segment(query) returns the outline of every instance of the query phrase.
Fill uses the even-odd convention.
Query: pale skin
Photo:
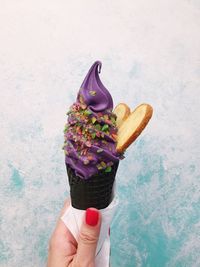
[[[101,216],[99,212],[99,219],[97,225],[93,226],[87,225],[84,217],[79,236],[78,240],[78,244],[71,233],[60,218],[64,213],[70,204],[69,200],[67,200],[62,210],[55,229],[50,240],[49,247],[48,260],[47,267],[95,267],[95,254],[98,240],[100,231],[101,221]]]

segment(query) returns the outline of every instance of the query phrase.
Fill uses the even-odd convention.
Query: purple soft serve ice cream
[[[82,84],[78,94],[76,102],[71,106],[69,112],[67,113],[68,117],[68,121],[65,127],[64,134],[65,141],[64,145],[65,157],[65,161],[67,165],[74,169],[76,175],[84,179],[87,179],[96,174],[100,171],[111,172],[113,164],[118,163],[120,155],[116,150],[116,139],[117,135],[116,120],[116,115],[112,113],[113,105],[113,101],[111,96],[100,80],[99,75],[101,67],[101,62],[96,61],[90,69]]]

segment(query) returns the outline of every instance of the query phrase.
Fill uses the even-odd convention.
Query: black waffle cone
[[[73,169],[66,165],[68,176],[70,188],[71,203],[73,207],[78,209],[85,210],[90,207],[93,207],[97,209],[102,209],[107,207],[111,203],[112,199],[112,193],[113,185],[115,178],[119,162],[116,162],[112,167],[112,172],[99,171],[97,175],[92,175],[89,179],[85,180],[76,175]]]

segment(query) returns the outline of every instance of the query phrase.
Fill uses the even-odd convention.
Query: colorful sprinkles
[[[95,96],[96,95],[96,91],[95,90],[91,90],[90,92],[89,90],[89,94],[92,96]]]
[[[98,170],[104,170],[107,174],[107,172],[111,172],[112,168],[113,162],[105,162],[103,156],[104,148],[110,151],[114,152],[109,145],[111,142],[112,144],[116,143],[117,138],[116,115],[109,110],[103,113],[101,112],[92,112],[89,107],[85,103],[82,95],[80,93],[79,97],[79,101],[73,104],[70,109],[67,113],[68,117],[68,121],[64,129],[64,134],[65,140],[63,148],[67,156],[73,156],[73,150],[75,149],[77,152],[79,157],[82,161],[84,165],[88,165],[90,163],[94,164]],[[96,96],[96,91],[92,90],[89,92],[91,96]],[[98,161],[94,156],[95,152],[98,154]]]

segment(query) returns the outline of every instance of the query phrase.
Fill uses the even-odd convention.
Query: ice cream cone
[[[83,179],[76,175],[73,169],[68,165],[66,165],[68,176],[70,188],[71,204],[74,208],[84,210],[90,207],[93,207],[99,209],[103,209],[107,207],[111,202],[113,198],[113,186],[118,166],[118,162],[112,166],[112,171],[107,173],[103,170],[98,172],[98,174],[94,175],[86,180]]]

